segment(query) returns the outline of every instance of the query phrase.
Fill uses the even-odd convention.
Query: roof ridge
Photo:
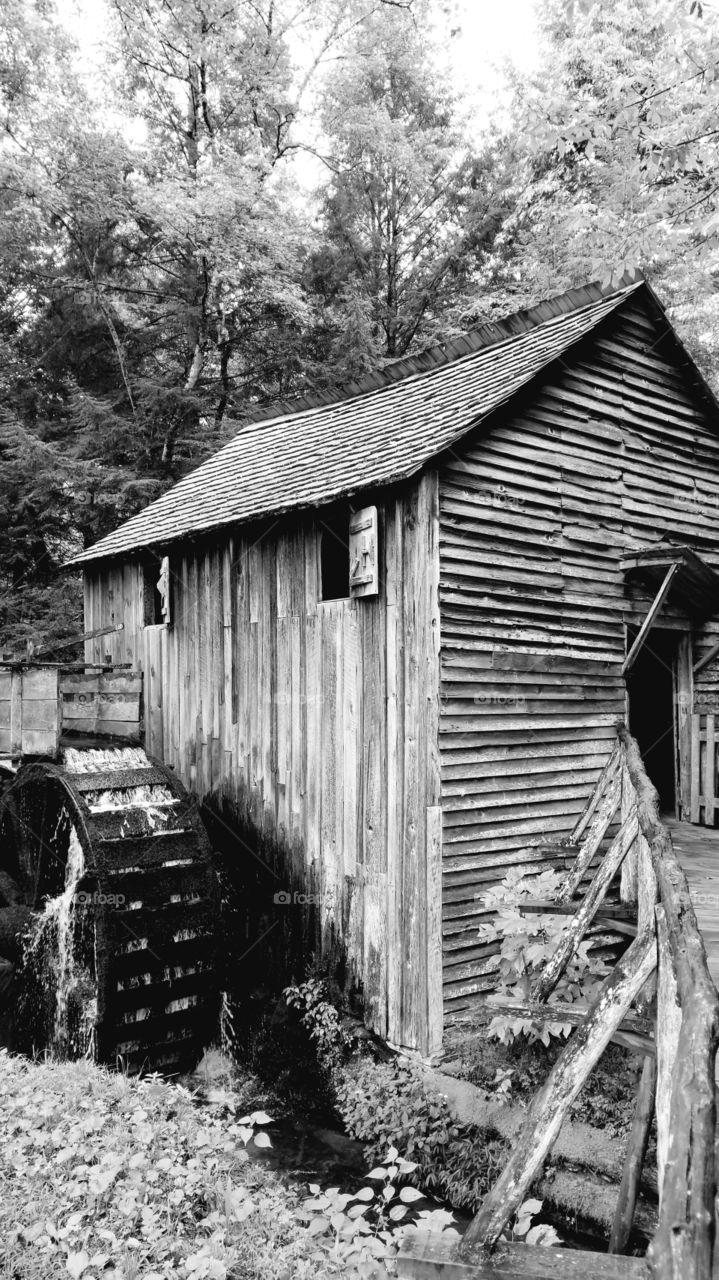
[[[638,270],[624,272],[618,284],[606,285],[598,281],[575,287],[499,320],[486,322],[444,343],[437,343],[417,353],[402,357],[381,369],[370,371],[360,378],[331,389],[304,392],[285,400],[277,400],[266,406],[248,406],[236,420],[239,424],[238,432],[308,411],[336,404],[385,389],[395,383],[408,381],[492,347],[498,347],[571,312],[576,314],[604,299],[622,295],[645,283],[643,273]]]

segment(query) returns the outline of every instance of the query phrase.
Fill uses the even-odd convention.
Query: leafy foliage
[[[448,67],[441,65],[436,52],[436,6],[417,0],[411,22],[400,8],[379,8],[356,29],[347,54],[325,81],[321,98],[321,117],[327,142],[325,161],[330,174],[329,185],[322,189],[324,242],[312,261],[312,280],[330,310],[330,321],[337,331],[330,350],[332,363],[351,376],[457,331],[461,306],[477,286],[479,267],[491,250],[504,214],[502,170],[487,163],[485,149],[473,154]]]
[[[447,67],[453,8],[442,0],[327,0],[299,7],[288,0],[111,0],[105,60],[95,77],[82,74],[82,56],[50,0],[7,0],[0,16],[0,203],[5,231],[0,246],[0,381],[5,419],[15,434],[3,500],[0,644],[17,648],[31,631],[49,642],[77,628],[78,579],[56,577],[66,551],[94,540],[156,496],[235,432],[255,406],[332,385],[589,278],[611,279],[625,266],[641,265],[658,287],[692,352],[719,386],[719,219],[716,40],[719,17],[713,7],[663,0],[540,0],[542,51],[536,74],[509,73],[513,98],[482,132],[457,96]],[[321,169],[312,195],[299,159],[312,153]]]
[[[4,1085],[0,1109],[6,1179],[0,1212],[2,1271],[46,1278],[74,1276],[127,1280],[127,1276],[220,1280],[231,1274],[261,1274],[277,1280],[339,1274],[338,1269],[317,1270],[318,1252],[312,1238],[297,1230],[294,1195],[258,1160],[250,1160],[247,1145],[268,1145],[266,1113],[228,1114],[228,1091],[198,1108],[188,1090],[152,1077],[137,1081],[84,1064],[36,1064],[0,1053]]]
[[[528,301],[592,279],[611,280],[626,268],[641,267],[655,283],[701,363],[716,377],[717,325],[715,290],[719,242],[716,117],[719,94],[715,51],[719,16],[714,7],[660,0],[618,0],[610,5],[581,0],[540,0],[542,51],[537,74],[516,80],[510,134],[517,148],[517,200],[504,228],[507,257],[514,260]]]
[[[506,1161],[507,1149],[502,1139],[492,1140],[476,1129],[454,1122],[445,1098],[427,1088],[418,1074],[407,1064],[376,1062],[367,1058],[357,1058],[336,1075],[335,1084],[338,1110],[348,1134],[367,1144],[369,1159],[379,1162],[389,1146],[395,1147],[403,1159],[417,1164],[413,1180],[421,1190],[460,1209],[475,1211]]]
[[[330,1000],[328,979],[319,977],[309,977],[303,984],[286,988],[283,994],[288,1005],[301,1011],[301,1023],[316,1044],[318,1055],[322,1062],[330,1067],[340,1060],[357,1045],[356,1036],[343,1022],[335,1005]]]
[[[380,1185],[364,1186],[354,1193],[343,1193],[336,1187],[323,1192],[318,1185],[309,1185],[311,1194],[298,1208],[298,1218],[307,1223],[310,1234],[318,1239],[330,1258],[340,1262],[346,1273],[355,1273],[370,1280],[383,1280],[396,1255],[399,1240],[398,1227],[422,1226],[457,1234],[452,1213],[437,1206],[428,1208],[422,1193],[412,1186],[398,1184],[415,1171],[417,1165],[401,1158],[395,1148],[390,1148],[383,1162],[366,1175],[368,1181]]]
[[[493,913],[491,921],[481,924],[479,934],[483,943],[497,944],[499,948],[499,980],[495,996],[503,1001],[527,1002],[534,979],[539,975],[555,951],[567,924],[567,916],[550,913],[521,913],[522,901],[529,898],[552,899],[556,897],[562,881],[561,875],[550,869],[531,875],[512,867],[500,885],[487,892],[483,898],[483,905]],[[581,1009],[589,1006],[608,971],[592,957],[588,942],[585,938],[574,953],[549,1002],[570,1003]],[[558,1017],[551,1021],[501,1013],[495,1016],[489,1025],[487,1034],[508,1043],[521,1036],[548,1044],[550,1037],[568,1036],[572,1024]]]

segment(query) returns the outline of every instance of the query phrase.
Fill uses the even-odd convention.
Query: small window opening
[[[144,626],[170,624],[170,597],[171,591],[169,561],[167,557],[156,557],[143,565]]]
[[[349,562],[349,507],[320,514],[320,543],[321,599],[325,601],[349,598],[350,593],[349,586],[350,567]]]

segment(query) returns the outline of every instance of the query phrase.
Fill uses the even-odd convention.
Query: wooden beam
[[[608,1249],[610,1254],[625,1254],[629,1242],[639,1190],[641,1175],[647,1148],[653,1114],[657,1071],[656,1056],[647,1056],[644,1060],[633,1121],[629,1138],[625,1162]]]
[[[454,1280],[649,1280],[645,1260],[586,1251],[529,1245],[503,1241],[490,1256],[479,1251],[474,1258],[462,1257],[456,1237],[448,1232],[412,1230],[404,1236],[397,1261],[397,1274],[404,1280]]]
[[[571,1005],[559,1004],[541,1004],[537,1005],[498,1001],[491,995],[486,1002],[486,1007],[500,1015],[521,1018],[531,1018],[544,1022],[568,1022],[574,1027],[580,1026],[588,1014],[586,1008],[575,1009]],[[655,1044],[651,1032],[652,1025],[647,1018],[632,1017],[625,1020],[612,1037],[612,1042],[644,1056],[655,1055]]]
[[[570,843],[578,844],[593,817],[600,799],[608,788],[620,764],[621,746],[617,744],[604,767],[595,788],[573,830],[570,837]]]
[[[604,983],[584,1022],[573,1034],[542,1087],[533,1099],[524,1126],[514,1145],[513,1154],[470,1225],[463,1239],[461,1251],[463,1257],[474,1246],[493,1248],[506,1225],[521,1204],[553,1145],[568,1111],[581,1090],[587,1077],[599,1059],[656,965],[656,942],[652,932],[646,931],[635,940]]]
[[[571,915],[575,914],[578,908],[578,902],[557,901],[553,899],[530,898],[532,899],[522,899],[517,908],[521,913],[534,914],[554,914]],[[599,910],[595,918],[610,922],[620,922],[635,924],[637,917],[637,906],[612,902],[611,904]]]
[[[652,627],[656,621],[668,595],[672,582],[680,567],[675,561],[668,569],[659,591],[652,604],[628,654],[621,668],[621,674],[625,675],[631,668],[645,642]]]
[[[28,642],[28,658],[33,660],[39,658],[44,654],[71,647],[88,640],[123,631],[124,623],[110,625],[94,629],[45,647],[41,649],[36,649],[32,646],[32,642]]]
[[[613,905],[605,909],[599,910],[594,917],[594,922],[629,937],[635,937],[637,933],[636,912],[632,912],[630,908],[613,907]],[[517,908],[521,914],[574,915],[577,910],[577,905],[557,902],[548,899],[544,901],[540,900],[519,903]],[[627,914],[623,915],[625,909]]]
[[[575,861],[561,886],[558,897],[560,901],[568,902],[575,894],[586,872],[599,848],[610,825],[620,802],[622,773],[620,768],[616,767],[601,778],[593,797],[597,802],[592,809],[590,820],[583,830],[584,836]]]
[[[532,987],[531,996],[534,1001],[544,1001],[555,987],[590,924],[629,848],[638,835],[637,813],[633,811],[619,830],[598,868],[583,900],[564,933],[556,949]]]

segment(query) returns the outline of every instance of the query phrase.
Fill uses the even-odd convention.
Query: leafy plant
[[[404,1160],[416,1164],[414,1182],[426,1193],[462,1209],[475,1210],[496,1178],[506,1159],[507,1147],[503,1139],[490,1137],[472,1126],[459,1124],[452,1118],[446,1098],[426,1086],[413,1067],[408,1064],[376,1062],[365,1058],[353,1061],[335,1080],[337,1107],[347,1133],[366,1144],[370,1159],[379,1162],[388,1147],[396,1149]]]
[[[504,1233],[509,1240],[521,1241],[530,1245],[550,1247],[555,1247],[562,1244],[561,1238],[556,1231],[550,1224],[542,1223],[532,1225],[533,1218],[539,1214],[543,1206],[543,1201],[531,1198],[524,1201],[520,1206],[511,1223]]]
[[[354,1193],[341,1193],[338,1188],[331,1188],[324,1192],[315,1184],[310,1184],[311,1195],[299,1206],[297,1214],[301,1221],[307,1222],[310,1234],[319,1237],[322,1246],[333,1259],[341,1262],[344,1274],[353,1272],[364,1277],[383,1277],[397,1251],[399,1240],[398,1228],[421,1222],[442,1230],[454,1228],[454,1215],[440,1207],[418,1209],[417,1205],[425,1199],[422,1192],[410,1185],[399,1185],[400,1180],[417,1171],[416,1163],[402,1159],[395,1147],[390,1147],[384,1161],[365,1176],[378,1186],[364,1186]]]
[[[288,1005],[301,1011],[301,1022],[316,1045],[318,1054],[327,1065],[344,1057],[357,1046],[357,1037],[345,1026],[337,1009],[329,998],[329,984],[326,978],[310,977],[302,984],[285,988],[284,997]]]
[[[140,1080],[104,1071],[88,1063],[35,1063],[0,1052],[3,1089],[0,1099],[0,1127],[6,1176],[0,1208],[0,1274],[42,1277],[46,1280],[131,1280],[229,1280],[229,1276],[260,1276],[267,1280],[317,1280],[317,1247],[313,1238],[297,1230],[296,1195],[253,1151],[269,1144],[269,1114],[244,1108],[222,1088],[200,1106],[187,1088],[152,1077]],[[324,1276],[340,1275],[339,1268],[327,1263]]]
[[[491,1091],[494,1099],[502,1105],[509,1103],[512,1094],[513,1070],[497,1067],[494,1078],[491,1083]]]
[[[484,906],[493,912],[492,920],[480,926],[479,935],[482,942],[499,946],[499,982],[495,995],[503,1001],[527,1003],[533,983],[557,948],[567,925],[567,917],[550,912],[522,914],[522,903],[530,898],[556,899],[563,878],[551,868],[531,876],[513,867],[499,886],[492,888],[483,897]],[[581,942],[555,989],[550,1005],[553,1001],[585,1008],[590,1004],[608,971],[590,952],[587,939]],[[508,1045],[521,1036],[547,1045],[552,1037],[567,1037],[573,1025],[559,1014],[551,1021],[530,1016],[500,1013],[489,1023],[488,1034]]]

